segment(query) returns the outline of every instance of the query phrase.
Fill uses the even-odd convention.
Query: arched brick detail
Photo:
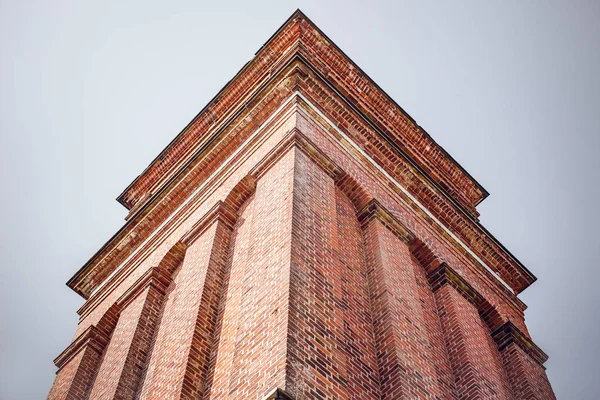
[[[163,274],[171,279],[174,272],[181,264],[184,258],[186,249],[187,246],[180,241],[173,246],[161,260],[157,266]]]
[[[122,308],[120,304],[116,303],[112,305],[100,319],[96,325],[96,328],[101,332],[108,338],[111,336],[117,324],[119,317]]]
[[[414,256],[425,270],[431,286],[434,291],[448,283],[452,284],[458,292],[466,298],[476,307],[478,312],[489,328],[491,332],[499,328],[505,321],[495,307],[447,264],[442,257],[438,256],[427,244],[419,239],[416,239],[410,248]]]
[[[226,197],[223,203],[237,214],[243,205],[256,190],[256,178],[251,175],[247,175],[239,181]]]
[[[373,194],[348,173],[342,172],[336,181],[336,185],[352,202],[357,212],[363,209],[368,203],[374,199]]]
[[[146,370],[144,381],[138,395],[141,398],[158,395],[165,397],[201,397],[210,389],[215,348],[218,344],[223,314],[220,310],[225,287],[228,285],[232,234],[238,217],[238,213],[255,191],[257,182],[253,176],[247,175],[236,184],[222,201],[218,201],[212,208],[189,229],[161,262],[160,267],[166,271],[172,272],[180,265],[167,292],[167,296],[163,308],[160,326],[155,335],[152,359]],[[185,364],[185,369],[179,369],[172,363],[166,361],[172,354],[177,354],[177,363]],[[169,384],[163,385],[165,376],[169,377]]]

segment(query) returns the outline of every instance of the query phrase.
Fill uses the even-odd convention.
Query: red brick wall
[[[137,297],[128,304],[121,313],[116,327],[103,358],[91,392],[91,398],[133,398],[137,390],[143,370],[147,361],[147,357],[154,334],[155,327],[158,320],[163,298],[163,292],[150,285]]]
[[[189,247],[186,252],[182,265],[176,273],[167,295],[162,317],[152,351],[152,354],[141,390],[141,397],[166,398],[194,398],[203,393],[207,376],[217,310],[230,234],[230,228],[222,221],[217,218],[212,218],[204,229]]]
[[[87,346],[71,359],[67,365],[62,368],[57,372],[57,376],[49,394],[47,399],[66,399],[73,400],[87,398],[88,394],[91,389],[96,370],[102,354],[96,349]]]
[[[337,246],[336,250],[340,265],[342,288],[342,300],[341,304],[344,314],[344,333],[342,343],[347,353],[348,394],[350,399],[379,399],[379,375],[374,338],[374,333],[366,265],[364,243],[362,229],[356,217],[356,210],[353,204],[343,191],[336,187],[337,225]]]
[[[537,363],[516,344],[511,344],[501,351],[503,362],[510,382],[512,386],[515,398],[522,399],[551,400],[556,398],[546,377],[545,370],[542,366]]]
[[[145,398],[261,399],[278,387],[296,399],[530,399],[553,398],[542,364],[544,356],[523,351],[528,340],[521,303],[435,227],[431,220],[330,129],[327,124],[299,103],[293,111],[288,109],[214,179],[164,231],[149,250],[134,254],[82,307],[80,324],[74,341],[56,361],[60,371],[48,398]],[[435,268],[443,263],[454,273],[441,283],[431,278]],[[507,336],[491,334],[502,324],[511,324]]]
[[[436,300],[452,368],[455,377],[456,387],[456,393],[459,398],[473,398],[508,399],[512,398],[505,373],[501,367],[499,353],[491,341],[490,331],[485,323],[480,317],[476,308],[450,285],[446,285],[436,291]]]

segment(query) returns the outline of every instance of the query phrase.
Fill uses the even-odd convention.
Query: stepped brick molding
[[[479,223],[476,206],[488,193],[301,12],[297,10],[255,56],[117,199],[130,210],[124,226],[69,280],[67,285],[86,299],[72,344],[56,358],[57,376],[48,399],[355,399],[554,399],[543,365],[548,356],[532,341],[524,321],[525,305],[517,298],[536,278]]]

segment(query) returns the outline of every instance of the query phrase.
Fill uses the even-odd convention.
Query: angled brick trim
[[[191,245],[207,229],[215,222],[220,221],[232,230],[238,215],[228,206],[222,201],[218,201],[201,219],[194,224],[186,234],[181,238],[181,242],[187,246]]]
[[[264,174],[271,167],[292,148],[298,148],[329,175],[333,178],[337,179],[344,174],[341,168],[328,157],[313,143],[297,128],[293,128],[287,134],[254,168],[249,172],[256,180],[260,179]]]
[[[300,54],[331,78],[344,96],[354,105],[370,116],[371,121],[397,142],[408,155],[418,161],[436,182],[442,182],[450,193],[472,208],[487,196],[487,192],[420,127],[323,33],[302,12],[296,12],[259,51],[256,55],[194,119],[128,188],[117,199],[128,208],[140,201],[146,193],[172,171],[182,154],[187,155],[199,140],[204,138],[212,127],[227,119],[240,103],[240,98],[245,100],[279,69],[283,68],[288,59]]]
[[[364,226],[368,225],[371,221],[376,219],[383,223],[383,225],[387,228],[406,244],[410,245],[414,242],[416,238],[414,234],[388,211],[380,202],[373,198],[364,208],[357,213],[357,217],[360,223]]]
[[[428,280],[433,290],[435,291],[447,284],[453,286],[456,290],[480,311],[486,302],[484,298],[463,278],[444,262],[440,266],[428,274]]]
[[[91,292],[115,267],[127,257],[129,249],[133,249],[143,241],[145,233],[138,234],[142,228],[160,222],[167,204],[171,202],[160,201],[160,195],[151,206],[157,209],[148,210],[148,215],[141,218],[143,214],[130,220],[128,224],[95,255],[80,270],[67,284],[86,298]],[[512,263],[505,264],[506,259],[502,252],[498,253],[489,244],[487,240],[478,240],[475,244],[472,238],[479,238],[479,233],[473,231],[471,226],[462,218],[456,218],[452,215],[448,229],[457,230],[458,237],[465,241],[467,246],[474,246],[473,251],[483,258],[484,262],[489,263],[490,267],[497,273],[515,290],[520,293],[531,281],[523,286],[520,278],[529,279],[518,272],[514,276]],[[430,199],[424,203],[435,205],[436,209],[432,211],[435,215],[438,211],[449,212],[448,208],[444,206],[442,211],[438,210],[438,200]],[[196,166],[198,170],[203,170],[205,164]],[[291,108],[294,102],[289,102]],[[480,255],[485,250],[485,256]],[[255,118],[251,121],[259,120]],[[467,225],[463,226],[464,221]]]
[[[517,327],[512,322],[508,321],[492,333],[492,336],[496,343],[500,351],[501,351],[510,345],[514,343],[530,356],[533,360],[542,365],[547,361],[548,357],[545,352],[541,349]]]
[[[98,354],[102,354],[103,351],[109,340],[109,338],[101,330],[94,326],[91,326],[80,334],[59,356],[55,358],[54,363],[60,370],[64,366],[83,349],[90,348],[97,352]]]
[[[161,294],[164,294],[171,280],[171,276],[166,273],[161,267],[152,267],[141,276],[116,302],[120,309],[124,309],[127,305],[139,295],[147,288],[151,286]]]
[[[475,289],[459,274],[443,261],[436,269],[428,273],[427,277],[431,287],[434,292],[446,285],[450,285],[460,294],[476,308],[481,317],[486,323],[492,332],[499,328],[506,320],[502,318],[497,309]]]

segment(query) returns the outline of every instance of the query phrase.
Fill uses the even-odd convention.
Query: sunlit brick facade
[[[86,299],[72,344],[55,361],[58,371],[49,399],[403,399],[554,399],[543,365],[547,357],[530,338],[524,320],[525,305],[517,298],[536,278],[480,225],[476,205],[487,196],[486,191],[299,10],[280,28],[255,56],[117,199],[130,211],[125,225],[67,284]]]

